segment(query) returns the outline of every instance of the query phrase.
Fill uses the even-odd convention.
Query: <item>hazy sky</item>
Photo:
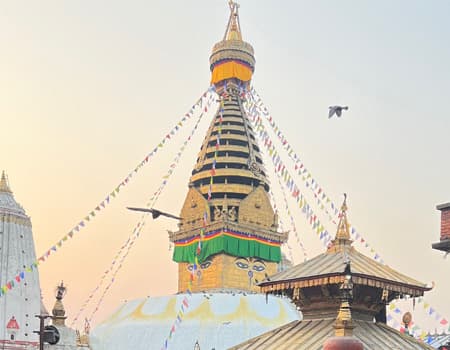
[[[254,84],[279,126],[313,175],[335,202],[340,204],[343,191],[349,194],[349,215],[353,224],[390,266],[426,283],[436,282],[436,288],[425,296],[428,302],[449,319],[450,261],[430,246],[439,239],[440,217],[435,205],[450,201],[450,137],[449,94],[450,88],[449,1],[356,1],[281,1],[241,0],[241,22],[244,38],[254,46],[257,63]],[[0,1],[0,169],[7,170],[15,196],[32,218],[37,254],[41,255],[84,217],[146,156],[208,87],[210,77],[208,60],[212,45],[222,38],[228,14],[226,1],[14,1]],[[94,221],[40,267],[42,289],[48,309],[52,309],[54,288],[62,278],[69,287],[65,303],[70,320],[76,313],[130,233],[140,215],[124,210],[125,205],[143,205],[157,188],[168,166],[192,127],[192,120],[178,137],[165,147]],[[94,320],[97,324],[126,299],[175,293],[177,286],[177,267],[172,261],[166,229],[176,229],[174,222],[163,219],[149,224],[130,254]],[[156,206],[178,214],[187,191],[187,183],[209,121],[204,121]],[[323,251],[322,244],[294,206],[296,222],[310,257]],[[327,119],[328,105],[345,103],[351,107],[342,119]],[[434,329],[437,323],[417,312],[423,328]],[[296,262],[301,262],[299,246],[292,240]]]

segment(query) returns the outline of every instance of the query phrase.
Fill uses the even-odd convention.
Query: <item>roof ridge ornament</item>
[[[331,243],[328,247],[327,252],[331,253],[341,251],[351,247],[352,241],[350,237],[350,224],[348,223],[347,214],[348,207],[347,206],[347,195],[348,194],[344,193],[344,198],[339,214],[339,221],[335,238],[331,242]]]
[[[347,209],[348,209],[346,201],[347,199],[347,195],[348,194],[344,193],[344,200],[341,206],[340,212],[339,215],[339,220],[338,227],[336,235],[335,240],[350,240],[350,234],[349,225],[347,217]]]

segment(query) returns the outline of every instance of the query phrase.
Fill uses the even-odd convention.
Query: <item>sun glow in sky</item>
[[[349,219],[390,267],[436,287],[426,295],[426,300],[450,320],[449,281],[450,261],[430,246],[439,239],[439,215],[434,206],[450,201],[450,163],[448,159],[450,124],[448,101],[450,88],[449,1],[419,1],[270,1],[242,0],[240,9],[243,38],[254,46],[257,63],[253,83],[281,130],[314,176],[336,204],[342,202],[342,192],[348,193]],[[213,44],[222,38],[229,10],[225,1],[88,1],[0,1],[0,169],[6,169],[14,195],[32,218],[37,255],[43,254],[85,216],[152,150],[207,88],[210,78],[208,58]],[[46,308],[52,308],[55,286],[62,280],[69,286],[65,304],[70,322],[123,245],[140,216],[125,210],[125,206],[143,206],[156,190],[176,153],[194,125],[193,119],[126,186],[115,201],[39,268]],[[126,260],[94,318],[96,324],[112,313],[123,301],[140,297],[170,294],[177,291],[177,266],[171,260],[167,230],[176,230],[175,222],[163,218],[150,221]],[[210,120],[204,120],[155,207],[178,214],[187,192],[188,180]],[[291,208],[309,257],[317,255],[325,249],[301,213]],[[341,119],[327,119],[328,105],[343,104],[350,106]],[[438,323],[417,311],[417,322],[426,330],[440,329]],[[291,241],[296,264],[303,260],[297,242]],[[81,318],[93,314],[99,294]],[[286,224],[290,219],[280,213]]]

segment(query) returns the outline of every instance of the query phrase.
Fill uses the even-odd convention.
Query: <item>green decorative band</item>
[[[188,240],[175,242],[173,257],[174,262],[183,262],[194,263],[196,256],[200,263],[210,256],[215,254],[222,253],[238,257],[257,257],[266,261],[281,262],[281,242],[272,241],[235,231],[227,230],[221,230],[219,231],[206,233],[203,239],[197,236]]]

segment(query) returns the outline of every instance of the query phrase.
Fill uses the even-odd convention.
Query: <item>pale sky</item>
[[[436,282],[434,290],[426,294],[426,301],[450,320],[450,261],[430,246],[439,239],[440,216],[435,205],[450,201],[449,131],[450,49],[449,1],[388,1],[272,1],[242,0],[240,14],[244,39],[254,46],[257,61],[253,83],[275,120],[312,174],[336,203],[342,202],[342,192],[348,193],[349,219],[390,267],[426,283]],[[6,169],[14,195],[32,218],[37,255],[41,255],[84,217],[151,151],[208,87],[210,78],[208,58],[213,44],[222,38],[229,11],[225,0],[177,1],[0,1],[0,169]],[[97,216],[93,222],[40,266],[41,285],[47,307],[51,310],[55,285],[62,279],[69,287],[65,303],[70,322],[99,280],[141,216],[123,209],[128,205],[144,205],[158,187],[170,163],[193,126],[193,120],[121,191],[119,198]],[[93,321],[99,323],[127,299],[175,293],[177,288],[177,267],[172,261],[166,229],[176,229],[176,223],[163,219],[149,223],[129,255]],[[209,122],[204,120],[156,207],[178,214],[187,191],[188,179]],[[300,212],[292,206],[295,220],[310,257],[323,252],[323,246]],[[350,107],[341,119],[327,119],[328,105],[344,104]],[[416,311],[421,328],[434,330],[439,324]],[[296,262],[301,262],[299,246],[292,240]]]

